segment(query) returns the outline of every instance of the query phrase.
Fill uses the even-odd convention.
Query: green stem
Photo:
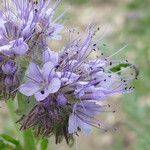
[[[24,149],[27,150],[36,150],[35,140],[32,132],[29,128],[28,130],[24,131],[23,132],[24,145]]]
[[[36,150],[35,141],[34,137],[31,130],[27,130],[22,132],[20,131],[18,125],[15,123],[17,120],[18,119],[16,114],[15,112],[16,108],[15,101],[9,100],[7,101],[7,105],[9,112],[9,113],[11,117],[11,119],[13,122],[15,129],[14,129],[17,135],[19,135],[20,142],[21,141],[23,141],[23,146],[24,148],[22,149],[27,150]]]
[[[10,100],[6,100],[8,101],[6,102],[9,113],[10,117],[11,117],[11,121],[12,121],[15,128],[16,132],[19,132],[19,128],[17,124],[15,123],[17,120],[17,116],[15,112],[16,108],[14,102],[14,100],[13,102],[10,98]]]

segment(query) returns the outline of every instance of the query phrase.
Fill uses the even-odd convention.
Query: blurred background
[[[78,139],[78,150],[150,150],[150,0],[62,0],[59,8],[59,12],[67,9],[70,7],[64,19],[67,20],[66,24],[67,28],[74,27],[79,27],[84,28],[92,22],[96,23],[100,28],[102,33],[105,29],[105,37],[101,42],[99,46],[101,50],[106,56],[112,54],[116,50],[125,45],[123,44],[128,44],[128,47],[121,53],[114,57],[118,59],[128,59],[132,63],[136,65],[140,71],[140,74],[137,81],[134,82],[135,88],[134,93],[127,95],[118,95],[111,97],[109,103],[111,103],[116,111],[116,114],[112,113],[102,114],[102,118],[106,124],[117,128],[117,131],[111,131],[107,133],[103,133],[95,129],[93,129],[90,135],[86,136],[81,134]],[[10,116],[4,102],[0,102],[0,133],[6,133],[19,139],[20,134]],[[54,145],[54,139],[50,137],[49,150],[71,150],[66,146],[65,142],[59,145]],[[13,108],[10,113],[14,116]],[[9,107],[13,107],[10,102]]]

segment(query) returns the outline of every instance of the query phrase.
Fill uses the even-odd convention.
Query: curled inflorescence
[[[51,50],[48,46],[48,39],[53,40],[60,40],[61,38],[60,32],[63,30],[63,22],[61,25],[61,18],[64,13],[54,20],[53,18],[55,10],[59,4],[59,0],[52,3],[50,0],[46,1],[13,0],[12,2],[5,1],[5,5],[4,9],[0,14],[0,62],[1,66],[0,71],[0,82],[1,84],[0,93],[3,98],[14,97],[19,92],[28,97],[34,97],[36,103],[31,110],[24,115],[19,121],[21,124],[21,129],[26,129],[31,128],[35,130],[37,135],[41,135],[46,136],[55,135],[56,139],[56,143],[60,143],[64,136],[68,144],[73,137],[73,134],[78,134],[79,130],[88,133],[91,127],[106,131],[108,130],[100,121],[95,118],[97,114],[108,111],[109,105],[101,105],[97,103],[100,102],[117,93],[129,93],[135,88],[130,85],[137,75],[130,74],[127,70],[130,68],[136,68],[131,64],[129,64],[127,60],[113,60],[112,58],[116,53],[108,57],[104,57],[102,53],[99,57],[91,59],[92,54],[98,53],[96,46],[100,40],[94,40],[94,35],[99,28],[95,30],[95,25],[89,25],[83,33],[77,35],[69,29],[69,38],[65,46],[58,52]],[[123,64],[125,65],[124,69],[114,70],[118,64]],[[22,63],[22,58],[28,61],[27,65]],[[24,68],[26,71],[24,74]]]

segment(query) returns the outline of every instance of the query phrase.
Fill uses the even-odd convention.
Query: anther
[[[37,9],[34,10],[37,14],[38,10]]]
[[[41,93],[42,94],[46,93],[42,90]]]

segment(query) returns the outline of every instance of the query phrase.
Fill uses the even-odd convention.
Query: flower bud
[[[3,73],[7,75],[11,75],[16,73],[17,69],[15,62],[11,60],[7,61],[4,65],[3,63],[2,68]]]
[[[66,105],[67,101],[66,97],[65,97],[62,93],[58,95],[56,100],[58,104],[58,105],[62,106]]]

